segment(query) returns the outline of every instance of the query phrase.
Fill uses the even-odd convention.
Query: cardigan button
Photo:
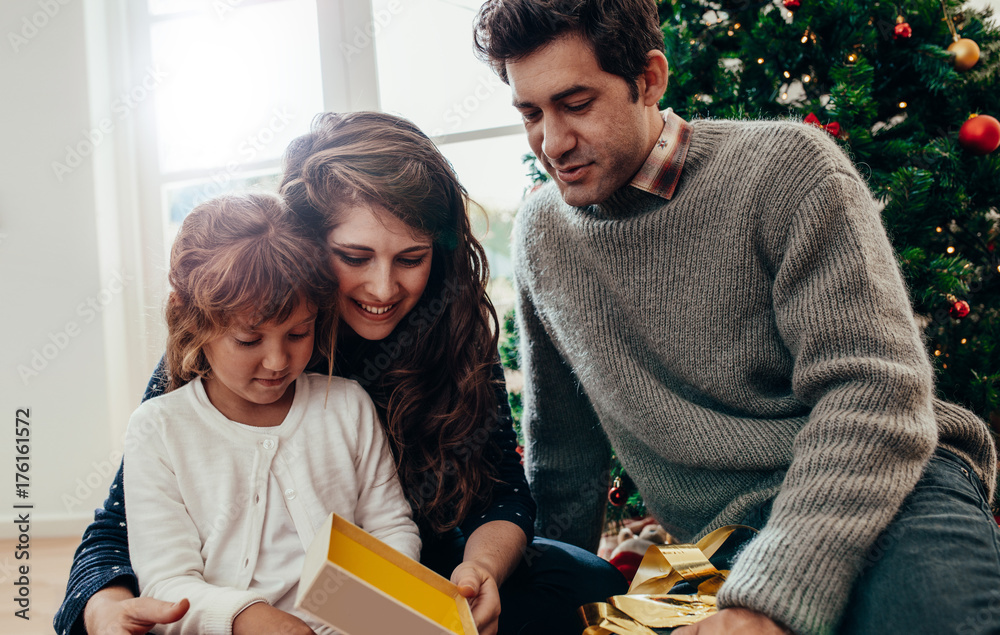
[[[290,500],[295,498],[296,494],[295,490],[290,488],[285,490],[284,494],[285,494],[286,498]]]

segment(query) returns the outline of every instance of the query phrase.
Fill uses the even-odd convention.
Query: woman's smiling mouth
[[[380,318],[387,315],[389,313],[399,304],[397,303],[380,306],[372,305],[353,300],[354,304],[365,314],[370,318]]]

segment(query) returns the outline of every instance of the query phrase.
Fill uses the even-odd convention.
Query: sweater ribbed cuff
[[[241,612],[253,604],[260,602],[267,603],[267,599],[263,596],[255,593],[233,590],[212,599],[212,606],[204,611],[204,618],[199,626],[199,631],[206,633],[218,633],[224,635],[232,635],[234,621]]]
[[[857,549],[847,541],[831,545],[827,533],[818,530],[798,532],[794,538],[772,528],[765,528],[741,553],[718,597],[719,608],[743,607],[762,613],[800,635],[829,635],[833,633],[846,604],[857,572],[845,563],[858,561]]]

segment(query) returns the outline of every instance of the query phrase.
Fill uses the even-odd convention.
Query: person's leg
[[[622,574],[606,561],[587,551],[567,544],[537,537],[528,547],[520,565],[501,587],[501,613],[499,623],[499,635],[579,635],[583,628],[576,612],[578,607],[589,602],[604,601],[611,596],[626,593],[628,586]]]
[[[932,458],[913,492],[908,496],[893,522],[869,550],[863,569],[849,599],[839,631],[843,634],[892,633],[965,635],[1000,632],[1000,532],[987,504],[982,484],[966,463],[950,452],[939,449]]]
[[[561,542],[537,538],[528,547],[520,565],[500,587],[501,611],[499,622],[499,635],[579,635],[583,627],[576,613],[577,607],[588,602],[603,601],[610,596],[626,593],[628,586],[620,572],[606,561],[587,551]],[[421,555],[421,563],[446,578],[462,562],[465,540],[460,531],[454,531],[444,535],[425,540]]]

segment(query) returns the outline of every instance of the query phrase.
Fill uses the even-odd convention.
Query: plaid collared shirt
[[[672,197],[681,173],[690,141],[691,126],[669,108],[661,112],[664,120],[664,125],[658,140],[644,163],[631,182],[631,186],[659,196],[668,200]]]

